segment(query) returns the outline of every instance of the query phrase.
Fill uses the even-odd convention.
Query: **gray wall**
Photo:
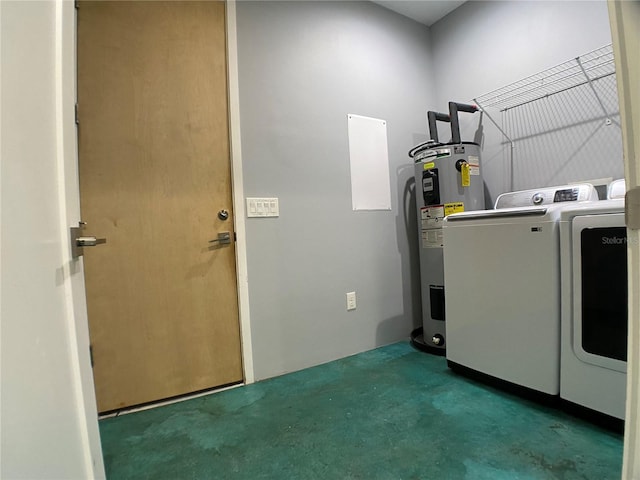
[[[468,2],[429,28],[368,2],[241,2],[237,3],[242,147],[245,196],[280,198],[280,218],[247,219],[248,271],[255,377],[260,379],[322,363],[402,339],[421,322],[413,185],[406,150],[426,138],[426,110],[446,111],[448,101],[470,102],[473,98],[612,42],[605,1],[573,2]],[[561,136],[538,135],[548,143],[517,142],[515,151],[514,188],[527,188],[609,176],[622,177],[621,149],[615,136],[604,141],[589,137],[590,118],[585,129],[559,128]],[[385,119],[388,123],[393,208],[391,212],[353,212],[351,206],[347,126],[346,114],[351,113]],[[483,170],[490,200],[510,188],[509,152],[500,133],[484,119]],[[473,136],[479,115],[461,114],[463,139]],[[346,312],[345,292],[357,291],[358,310]],[[495,113],[497,121],[506,121],[499,112]]]
[[[427,27],[369,2],[238,2],[237,7],[242,148],[245,196],[279,197],[280,218],[247,218],[248,270],[252,336],[256,380],[315,365],[403,339],[420,323],[419,275],[413,258],[417,258],[414,200],[410,196],[412,171],[407,153],[410,147],[426,138],[425,110],[433,101]],[[392,211],[353,212],[351,202],[347,122],[348,112],[387,120],[392,197]],[[357,291],[357,309],[347,313],[345,292]]]
[[[445,109],[449,100],[464,102],[610,43],[611,38],[606,1],[573,2],[559,1],[532,2],[520,1],[501,1],[493,2],[473,1],[463,5],[430,28],[434,79],[437,104],[435,108]],[[504,119],[498,111],[491,114],[497,121],[506,121],[511,133],[520,138],[535,134],[536,142],[516,142],[514,153],[514,190],[610,176],[619,179],[623,174],[620,131],[617,127],[599,130],[592,114],[599,111],[589,91],[573,91],[574,99],[562,99],[564,105],[573,100],[585,110],[566,118],[556,131],[539,135],[543,128],[534,131],[533,122],[550,125],[564,115],[559,105],[539,103],[529,111]],[[510,174],[507,150],[498,131],[485,120],[484,176],[494,201],[497,195],[509,189]],[[464,137],[471,137],[478,121],[477,115],[461,115]],[[606,87],[608,98],[617,107],[614,85],[613,93]],[[572,123],[584,122],[580,128],[565,128]]]

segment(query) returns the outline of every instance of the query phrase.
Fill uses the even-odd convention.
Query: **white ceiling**
[[[466,0],[373,0],[373,2],[426,25],[430,26],[437,21],[464,3]]]

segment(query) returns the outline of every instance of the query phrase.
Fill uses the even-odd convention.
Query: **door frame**
[[[250,384],[255,382],[250,318],[246,232],[242,161],[239,86],[238,55],[236,13],[236,0],[225,0],[226,6],[227,65],[229,108],[230,149],[232,189],[234,216],[234,226],[236,234],[236,269],[242,357],[245,384]]]
[[[634,1],[608,0],[608,10],[612,36],[620,108],[626,185],[627,192],[640,189],[640,96],[637,87],[640,77],[640,62],[637,55],[637,48],[640,43],[640,33],[637,28],[640,17],[640,2]],[[628,310],[629,314],[628,337],[626,411],[622,473],[622,479],[640,478],[640,472],[640,378],[640,230],[627,227],[628,279]],[[628,201],[624,211],[629,212]]]
[[[246,246],[246,234],[240,127],[240,117],[235,0],[226,0],[226,21],[229,128],[232,196],[236,237],[236,279],[238,295],[239,318],[244,384],[249,384],[255,381],[251,338]],[[66,141],[64,149],[65,167],[58,180],[62,190],[61,195],[65,197],[66,217],[61,219],[63,231],[69,232],[69,227],[78,225],[80,219],[80,207],[78,161],[78,140],[75,119],[75,106],[77,99],[77,19],[73,1],[65,0],[56,0],[57,39],[56,56],[56,81],[58,86],[57,113],[58,136]],[[79,388],[85,404],[77,407],[83,410],[87,423],[87,445],[93,459],[95,478],[102,478],[104,474],[101,446],[96,416],[96,405],[93,378],[88,347],[88,321],[84,275],[82,259],[71,261],[72,279],[71,293],[73,308],[72,315],[74,320],[75,344],[79,366]],[[99,451],[99,462],[95,459]]]

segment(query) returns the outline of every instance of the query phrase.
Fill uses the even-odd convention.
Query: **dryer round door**
[[[617,371],[626,372],[627,361],[627,326],[628,322],[627,301],[627,267],[626,228],[624,224],[624,214],[587,215],[575,217],[572,224],[573,301],[572,342],[575,355],[584,362]]]

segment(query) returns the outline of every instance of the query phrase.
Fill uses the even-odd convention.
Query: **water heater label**
[[[427,162],[429,163],[425,163],[423,167],[424,170],[427,170],[435,168],[435,163],[433,162]]]
[[[445,216],[445,205],[432,205],[434,206],[421,207],[421,219],[442,218]]]
[[[468,159],[469,169],[469,174],[472,175],[480,175],[480,171],[479,158],[480,157],[476,156],[469,155]]]
[[[462,202],[456,202],[454,203],[449,203],[444,205],[444,212],[447,216],[454,213],[464,212],[464,203]]]
[[[469,187],[470,185],[470,168],[469,164],[465,162],[461,166],[461,186],[464,187]]]
[[[422,248],[436,248],[443,247],[443,229],[440,228],[436,229],[422,230]]]
[[[430,218],[424,219],[423,218],[421,227],[423,229],[442,228],[442,223],[443,217],[436,217],[434,218]]]

